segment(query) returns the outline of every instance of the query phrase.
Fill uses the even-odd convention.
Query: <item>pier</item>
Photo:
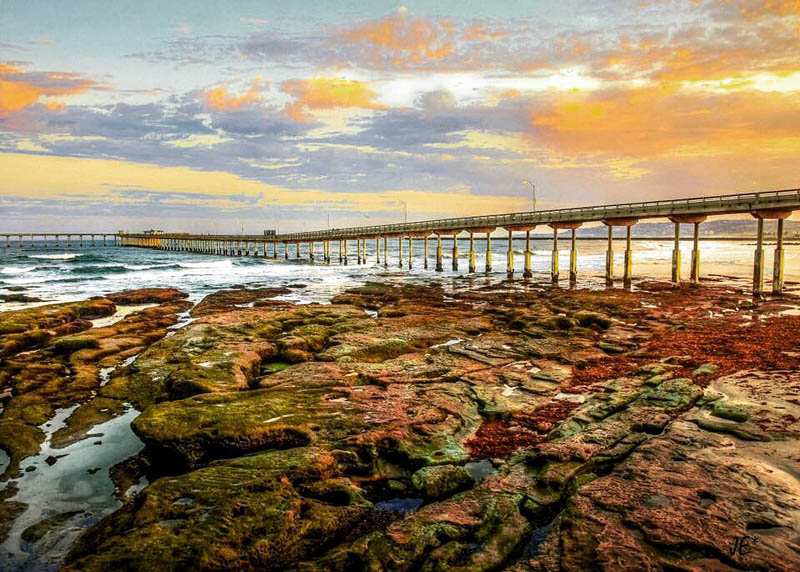
[[[35,246],[58,248],[112,246],[118,246],[120,233],[70,233],[38,232],[28,232],[24,233],[0,233],[3,240],[4,248],[8,249],[13,248],[23,249]]]
[[[393,224],[354,227],[294,233],[255,235],[224,235],[173,233],[154,231],[90,235],[42,233],[4,234],[8,249],[10,236],[22,247],[23,238],[42,237],[46,243],[58,245],[59,238],[70,240],[77,237],[81,245],[90,237],[93,245],[96,237],[111,238],[114,245],[232,256],[255,256],[276,259],[304,259],[314,262],[363,265],[371,261],[382,266],[412,269],[414,265],[414,244],[422,241],[422,268],[428,269],[430,263],[438,273],[445,269],[445,238],[451,243],[450,261],[453,271],[459,271],[459,247],[462,239],[467,239],[467,273],[477,273],[479,268],[475,247],[476,241],[485,240],[485,258],[482,271],[491,272],[493,267],[492,234],[499,229],[507,233],[506,272],[509,279],[516,275],[513,240],[525,238],[523,278],[532,278],[531,233],[538,227],[548,227],[552,232],[553,248],[550,263],[551,283],[558,285],[562,279],[558,240],[569,240],[569,265],[564,275],[573,286],[578,278],[578,228],[589,223],[601,223],[607,227],[605,279],[609,286],[621,279],[623,286],[630,287],[633,277],[634,257],[632,227],[642,220],[666,219],[674,223],[674,246],[671,261],[672,281],[676,286],[686,282],[699,284],[701,273],[700,225],[710,217],[745,213],[757,219],[756,245],[753,262],[753,294],[757,297],[764,295],[765,271],[765,223],[774,224],[776,240],[771,290],[774,295],[782,293],[784,268],[783,221],[800,208],[800,188],[768,192],[744,193],[683,199],[664,200],[479,216],[448,218]],[[621,269],[615,268],[614,247],[614,227],[624,229],[624,262]],[[692,240],[691,262],[688,280],[682,275],[680,240]],[[395,242],[398,260],[389,261],[389,242]],[[681,224],[692,225],[692,237],[681,237]]]

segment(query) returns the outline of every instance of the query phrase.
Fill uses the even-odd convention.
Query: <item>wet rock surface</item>
[[[64,368],[85,367],[85,383],[72,376],[59,391],[77,391],[94,375],[93,394],[68,418],[76,421],[53,435],[65,441],[125,401],[142,411],[131,426],[146,445],[144,453],[114,471],[117,481],[131,484],[144,472],[152,482],[81,537],[67,558],[65,569],[418,570],[588,570],[797,569],[800,565],[800,377],[800,317],[780,314],[780,303],[751,304],[736,290],[719,287],[675,289],[643,283],[640,290],[566,290],[511,283],[448,289],[435,285],[368,284],[335,297],[330,305],[295,305],[272,299],[284,291],[235,289],[214,293],[192,310],[193,322],[167,336],[162,329],[187,305],[177,296],[151,308],[149,335],[132,325],[94,337],[86,327],[71,335],[55,335],[39,345],[54,369],[42,379],[62,379]],[[100,387],[95,355],[122,334],[139,342],[117,343],[106,364],[115,365],[136,348],[137,360],[114,370]],[[10,421],[35,428],[57,404],[31,380],[31,396],[43,395],[41,417],[28,419],[8,408]],[[37,444],[35,432],[16,444],[9,433],[2,445],[18,460]],[[60,312],[26,320],[53,328],[69,321]],[[11,380],[34,367],[22,351],[3,364],[19,363]]]

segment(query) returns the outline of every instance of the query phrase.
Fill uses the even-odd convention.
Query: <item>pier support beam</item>
[[[452,271],[458,271],[459,267],[459,248],[458,246],[459,232],[455,232],[453,235],[452,256]]]
[[[626,229],[626,245],[623,274],[623,283],[624,287],[630,287],[632,280],[632,256],[631,233],[631,227],[639,221],[635,218],[618,218],[614,219],[606,219],[602,221],[608,228],[608,244],[606,256],[606,285],[613,285],[614,275],[613,240],[613,226],[624,226]]]
[[[402,269],[403,267],[403,236],[399,234],[398,239],[398,268]]]
[[[388,249],[388,236],[384,236],[383,238],[384,258],[384,268],[388,268],[389,264]]]
[[[510,227],[507,231],[508,232],[507,259],[507,278],[512,280],[514,273],[514,261],[513,238],[513,229]]]
[[[699,284],[700,270],[699,229],[699,224],[705,221],[707,217],[703,215],[677,215],[669,218],[675,224],[674,237],[674,243],[672,259],[672,270],[671,277],[674,285],[680,285],[682,281],[680,239],[680,224],[693,224],[693,245],[691,261],[690,279],[690,283],[695,285]]]
[[[435,272],[443,272],[443,257],[442,238],[441,234],[437,233],[436,262]]]
[[[533,229],[531,228],[525,230],[525,247],[524,260],[523,279],[530,279],[533,277],[532,270],[532,255],[530,234]]]
[[[575,286],[577,282],[577,245],[576,228],[572,228],[571,231],[570,263],[569,282],[571,286]]]
[[[779,295],[783,293],[784,273],[784,260],[783,237],[783,231],[784,223],[783,219],[778,219],[776,231],[776,245],[774,253],[773,274],[772,291],[773,295]]]
[[[469,233],[469,252],[468,273],[476,273],[476,257],[474,245],[474,234],[471,230]]]
[[[613,239],[613,227],[609,225],[608,228],[607,249],[606,254],[605,277],[606,285],[609,286],[613,285],[614,275],[614,262]]]
[[[348,249],[347,240],[343,238],[342,242],[343,248],[343,262],[341,262],[345,265],[348,265]]]
[[[380,238],[376,236],[375,239],[375,245],[376,261],[376,265],[380,265],[381,258],[380,255]]]
[[[553,284],[558,284],[560,276],[559,251],[558,242],[558,231],[562,229],[567,229],[571,230],[570,265],[569,276],[570,284],[574,285],[577,279],[577,252],[576,229],[580,227],[582,223],[574,223],[562,222],[560,223],[551,223],[550,225],[554,232],[553,237],[553,246],[551,272],[551,280]]]
[[[551,283],[558,286],[560,276],[559,259],[558,236],[558,226],[553,226],[553,247],[551,261]]]
[[[792,214],[791,210],[764,209],[751,212],[752,216],[756,217],[758,222],[757,233],[757,242],[754,260],[753,285],[753,298],[759,298],[763,297],[764,270],[765,262],[763,243],[764,233],[764,220],[770,219],[778,221],[775,257],[773,268],[773,279],[772,290],[774,294],[782,294],[783,284],[783,265],[784,261],[783,248],[783,220],[787,218]]]
[[[486,246],[485,269],[485,273],[488,274],[492,272],[492,240],[491,233],[494,231],[486,231]]]
[[[423,248],[424,254],[423,252],[424,264],[424,269],[428,270],[428,236],[426,233],[423,237]]]
[[[623,284],[625,288],[630,288],[632,283],[632,253],[631,226],[626,226],[626,245],[624,263]]]
[[[408,237],[408,270],[411,270],[413,265],[412,261],[413,257],[413,238],[410,234]]]

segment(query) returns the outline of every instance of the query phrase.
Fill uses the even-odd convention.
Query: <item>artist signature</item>
[[[729,549],[731,556],[738,556],[742,557],[748,554],[753,548],[757,544],[761,541],[758,537],[747,535],[735,537],[733,544],[732,544]]]

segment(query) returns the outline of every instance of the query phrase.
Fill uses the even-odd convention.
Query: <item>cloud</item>
[[[238,96],[229,92],[228,88],[221,85],[208,90],[204,95],[206,105],[212,109],[219,111],[226,111],[237,110],[255,103],[262,101],[262,91],[264,86],[261,78],[256,78],[252,82],[248,90],[244,93]]]
[[[800,102],[794,93],[787,94],[752,92],[712,93],[682,89],[673,83],[637,88],[601,91],[555,98],[548,102],[540,102],[530,113],[533,139],[553,146],[563,152],[582,153],[603,153],[621,156],[646,157],[668,154],[689,153],[706,155],[740,152],[757,149],[780,142],[795,141],[789,147],[796,153],[800,152]]]
[[[387,108],[376,100],[376,93],[367,83],[354,80],[321,77],[307,80],[289,80],[282,84],[283,91],[292,96],[294,101],[286,105],[286,113],[295,120],[301,122],[310,120],[309,112],[321,110],[346,109],[359,109],[382,110]]]
[[[83,93],[92,89],[104,89],[105,87],[79,74],[60,72],[27,72],[17,64],[0,62],[0,121],[5,116],[19,112],[39,102],[44,102],[47,108],[52,111],[63,109],[63,103],[50,98],[68,96]]]

